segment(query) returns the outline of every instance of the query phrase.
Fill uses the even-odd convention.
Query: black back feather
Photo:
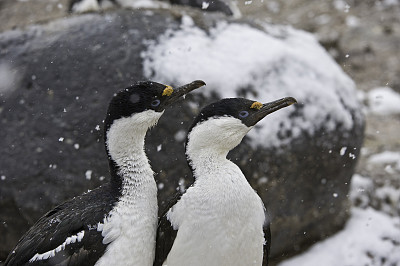
[[[101,232],[97,231],[96,227],[98,223],[103,223],[105,215],[110,212],[112,208],[117,201],[119,195],[113,193],[108,183],[96,189],[63,203],[47,213],[35,223],[21,239],[5,261],[5,265],[83,265],[94,265],[99,258],[104,254],[107,245],[102,244],[102,239]],[[84,231],[84,236],[81,241],[66,245],[64,250],[55,253],[55,256],[45,260],[39,260],[29,264],[29,260],[37,254],[42,254],[54,249],[63,244],[65,240],[81,231]]]

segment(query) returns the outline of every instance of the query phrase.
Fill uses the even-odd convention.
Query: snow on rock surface
[[[83,12],[96,11],[100,9],[99,4],[97,0],[84,0],[74,4],[72,7],[72,11],[74,12],[83,13]]]
[[[265,31],[244,24],[221,22],[207,32],[196,26],[190,17],[184,16],[180,30],[168,31],[155,42],[150,42],[148,50],[142,53],[145,74],[149,79],[160,80],[173,84],[180,84],[189,80],[203,78],[207,84],[207,89],[202,90],[203,93],[217,92],[220,97],[245,97],[264,102],[288,96],[296,97],[301,115],[293,117],[294,108],[289,108],[273,114],[274,119],[265,119],[260,123],[261,127],[250,132],[249,136],[253,139],[253,144],[269,147],[288,143],[290,139],[278,139],[277,134],[280,130],[290,130],[295,139],[303,130],[311,135],[323,125],[326,130],[333,131],[340,125],[346,129],[353,128],[353,118],[350,110],[359,109],[359,104],[355,96],[355,86],[353,82],[334,61],[311,34],[285,26],[263,25]]]
[[[352,179],[350,195],[350,199],[356,207],[352,207],[351,211],[351,215],[343,230],[327,239],[316,244],[304,253],[287,260],[279,264],[279,266],[305,265],[310,266],[318,265],[331,266],[341,265],[352,266],[367,265],[371,266],[390,265],[399,265],[400,261],[400,218],[393,209],[389,210],[383,206],[379,206],[380,211],[370,206],[375,204],[369,201],[383,197],[381,194],[389,195],[396,197],[395,202],[399,202],[400,190],[397,190],[392,187],[382,187],[374,191],[372,180],[370,178],[355,174]]]
[[[400,217],[391,217],[381,212],[379,212],[371,208],[365,209],[354,208],[351,212],[351,216],[344,229],[335,235],[313,246],[305,253],[280,263],[279,266],[297,266],[301,265],[314,266],[322,265],[327,266],[347,265],[352,266],[367,265],[371,266],[386,265],[397,265],[400,261]]]

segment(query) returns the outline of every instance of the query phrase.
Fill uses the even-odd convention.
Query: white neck
[[[221,117],[217,118],[211,118],[195,126],[188,135],[188,143],[186,149],[187,156],[193,168],[196,179],[203,174],[206,174],[213,169],[217,168],[228,161],[226,158],[228,152],[238,145],[252,127],[248,127],[245,125],[238,119],[231,117]]]
[[[144,141],[147,130],[156,124],[163,113],[164,112],[156,112],[152,110],[148,110],[140,113],[137,113],[129,117],[125,117],[115,120],[110,127],[107,132],[106,144],[108,152],[112,159],[118,163],[117,161],[123,158],[129,157],[138,153],[144,156]]]

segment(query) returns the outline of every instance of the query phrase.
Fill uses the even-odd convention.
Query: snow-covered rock
[[[143,54],[145,75],[154,80],[165,80],[171,83],[179,83],[200,77],[206,77],[207,83],[206,94],[210,95],[215,91],[221,98],[245,96],[264,102],[288,96],[296,97],[302,110],[292,108],[275,113],[273,119],[266,119],[259,123],[260,127],[248,133],[252,143],[265,147],[275,147],[287,144],[302,134],[314,135],[321,127],[330,133],[340,126],[345,130],[351,130],[358,119],[362,119],[360,115],[355,116],[354,110],[359,109],[359,103],[354,96],[355,86],[353,82],[332,59],[311,34],[287,26],[271,25],[262,25],[265,29],[258,29],[246,24],[221,21],[214,27],[204,30],[195,25],[191,17],[183,16],[180,30],[170,30],[158,38],[158,42],[150,44],[149,49]],[[288,138],[282,138],[282,132],[286,132]]]
[[[279,264],[279,266],[305,265],[312,266],[325,265],[323,266],[344,265],[349,265],[353,266],[364,265],[378,266],[385,265],[399,265],[400,261],[400,220],[399,215],[400,205],[400,188],[391,186],[376,187],[372,178],[355,174],[351,180],[350,199],[352,203],[351,215],[344,228],[334,235],[314,245],[308,250],[303,253],[285,261]],[[391,200],[396,205],[389,206]],[[382,204],[376,204],[379,200]],[[392,198],[388,200],[387,195]]]
[[[371,208],[363,209],[354,208],[351,212],[351,217],[343,230],[331,237],[313,246],[305,253],[280,263],[279,266],[296,266],[300,265],[315,266],[323,265],[326,266],[349,265],[355,266],[362,265],[378,266],[385,265],[398,265],[400,261],[400,217],[392,217]]]

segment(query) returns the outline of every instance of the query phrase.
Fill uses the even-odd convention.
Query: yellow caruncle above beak
[[[171,96],[172,92],[173,94],[173,89],[172,87],[167,85],[162,94],[162,96]]]
[[[260,110],[262,108],[263,104],[259,102],[254,102],[251,106],[250,108],[253,109],[255,109]]]

